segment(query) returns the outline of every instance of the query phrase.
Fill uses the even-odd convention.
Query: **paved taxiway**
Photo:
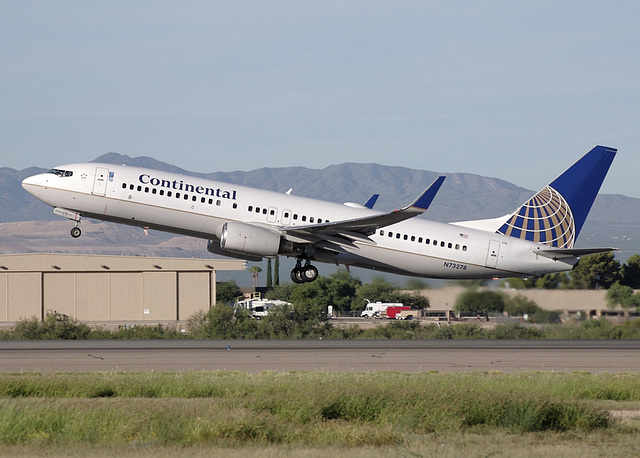
[[[640,372],[640,341],[468,341],[363,340],[333,341],[327,340],[305,341],[202,341],[182,340],[175,341],[157,340],[153,341],[0,341],[0,373],[30,372],[167,371],[223,370],[257,372],[262,371],[341,371],[364,372],[390,371],[411,372],[436,371],[443,372],[500,371],[510,373],[525,371],[551,371],[562,372],[583,371],[594,373]]]

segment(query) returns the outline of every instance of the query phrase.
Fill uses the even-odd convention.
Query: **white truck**
[[[386,315],[386,311],[388,307],[401,307],[404,305],[401,303],[383,303],[379,301],[374,303],[370,302],[367,298],[367,305],[365,309],[361,312],[361,317],[368,318],[379,318]]]
[[[234,312],[237,310],[247,310],[252,318],[260,320],[270,314],[272,308],[284,306],[292,307],[291,303],[285,301],[277,300],[263,299],[258,293],[249,299],[240,299],[235,302],[234,307]]]

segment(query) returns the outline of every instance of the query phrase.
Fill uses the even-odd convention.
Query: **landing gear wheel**
[[[302,268],[298,267],[295,267],[291,272],[291,278],[294,283],[298,283],[298,284],[306,282],[302,274]]]
[[[73,238],[77,238],[80,237],[81,233],[81,229],[79,227],[75,227],[71,229],[70,233]]]
[[[306,265],[302,270],[302,276],[305,282],[311,282],[316,280],[318,276],[318,270],[315,266],[311,265]]]
[[[295,267],[291,272],[291,278],[294,283],[300,283],[311,282],[315,281],[318,277],[318,271],[316,267],[310,264],[303,267]]]

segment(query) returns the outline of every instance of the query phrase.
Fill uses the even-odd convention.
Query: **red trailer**
[[[386,312],[386,318],[391,319],[396,319],[396,315],[400,312],[404,310],[409,310],[412,308],[409,306],[390,306],[392,307],[387,307]]]

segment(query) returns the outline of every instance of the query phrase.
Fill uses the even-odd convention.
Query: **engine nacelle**
[[[247,261],[259,262],[263,260],[261,256],[254,256],[247,254],[236,253],[226,250],[220,249],[220,242],[217,240],[208,240],[207,245],[207,250],[212,253],[223,256],[228,257],[240,259]]]
[[[240,223],[228,222],[224,224],[220,241],[220,248],[226,251],[260,257],[265,256],[273,256],[278,255],[281,251],[282,238],[280,234],[261,227]]]

